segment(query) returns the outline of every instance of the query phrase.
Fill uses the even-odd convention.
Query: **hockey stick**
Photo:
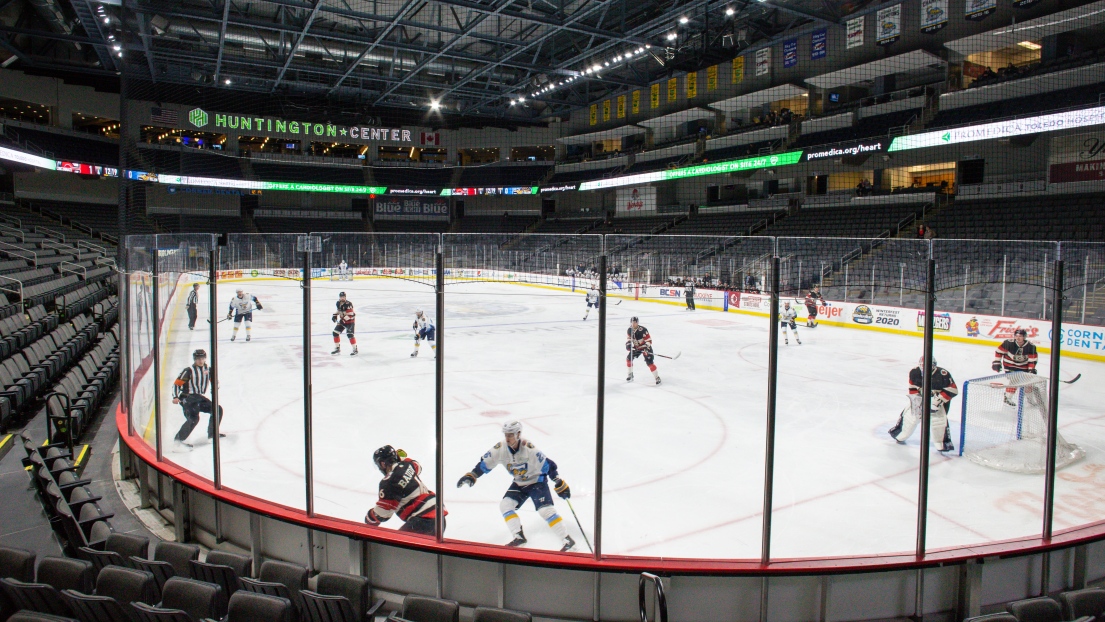
[[[216,324],[224,322],[229,320],[231,318],[224,318],[213,322]],[[210,318],[206,320],[208,323],[212,323]]]
[[[1081,377],[1080,373],[1073,378],[1069,380],[1061,380],[1059,381],[1069,385],[1074,383],[1078,381]]]
[[[570,499],[565,498],[564,500],[568,505],[576,521],[580,531],[586,543],[589,550],[593,553],[593,549],[586,534],[570,501]]]
[[[678,359],[681,355],[681,351],[679,351],[673,356],[668,356],[653,352],[652,355],[656,357],[672,360]],[[634,350],[639,352],[643,355],[645,354],[645,350],[638,348],[634,348]]]

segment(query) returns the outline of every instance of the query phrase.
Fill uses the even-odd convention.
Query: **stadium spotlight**
[[[437,101],[431,100],[429,105],[430,105],[431,110],[432,110],[436,111],[440,109],[440,103]]]
[[[523,97],[519,97],[518,101],[519,103],[523,103],[525,102],[525,98]]]
[[[226,78],[224,82],[224,84],[228,86],[232,84],[232,80],[230,78]]]
[[[111,47],[113,47],[113,50],[117,52],[121,50],[121,45],[117,44],[115,44]]]
[[[673,40],[677,39],[678,35],[673,32],[668,34],[666,38],[669,40]]]
[[[599,71],[603,68],[598,64],[596,63],[592,68],[595,72]]]
[[[684,16],[679,19],[679,23],[682,24],[686,24],[689,22],[689,18],[688,18],[685,16]]]
[[[732,7],[728,7],[725,12],[725,15],[730,16],[734,15],[735,11]]]

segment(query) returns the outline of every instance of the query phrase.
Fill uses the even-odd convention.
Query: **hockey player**
[[[634,378],[633,367],[633,360],[642,355],[646,364],[653,375],[657,385],[662,384],[654,361],[654,356],[651,337],[647,329],[639,324],[638,317],[633,316],[627,332],[626,348],[628,352],[626,362],[628,369],[627,382],[632,382]]]
[[[817,286],[812,286],[805,298],[804,303],[807,309],[808,316],[806,326],[811,328],[817,326],[816,318],[818,314],[818,304],[822,305],[826,304]]]
[[[352,280],[352,276],[349,271],[348,265],[343,258],[338,266],[338,272],[339,280]]]
[[[251,341],[252,312],[254,308],[261,310],[263,307],[256,297],[243,291],[243,289],[237,288],[235,297],[231,299],[230,304],[226,320],[230,320],[233,316],[234,326],[231,341],[235,341],[240,325],[244,322],[246,333],[245,341]]]
[[[686,310],[690,310],[692,311],[696,310],[695,307],[694,296],[695,298],[695,286],[693,282],[689,282],[685,288]]]
[[[1014,332],[1014,339],[1003,341],[996,350],[992,366],[993,371],[1001,373],[1022,372],[1037,374],[1036,368],[1038,357],[1035,345],[1027,341],[1027,331],[1023,328],[1017,328]],[[1017,391],[1016,387],[1008,387],[1003,401],[1008,405],[1015,406],[1014,395]]]
[[[932,437],[940,452],[954,451],[954,446],[951,441],[947,415],[950,400],[958,394],[957,385],[948,371],[938,366],[933,358],[930,385],[931,396],[930,408]],[[912,434],[922,417],[923,397],[921,393],[923,386],[923,356],[909,374],[909,394],[911,406],[903,410],[897,423],[888,432],[899,444],[903,444]]]
[[[335,347],[331,354],[335,355],[340,353],[340,334],[344,331],[346,334],[352,349],[350,356],[355,356],[359,353],[355,335],[355,312],[352,303],[347,300],[346,292],[339,292],[339,299],[336,303],[336,311],[332,316],[332,320],[335,324],[333,331],[333,336]]]
[[[527,499],[531,500],[537,511],[563,543],[561,551],[569,551],[576,543],[568,533],[562,517],[556,512],[547,481],[554,481],[556,494],[563,499],[570,498],[570,489],[567,482],[559,477],[557,465],[530,442],[521,438],[522,424],[516,420],[503,424],[504,441],[497,443],[485,454],[472,470],[460,478],[456,487],[473,486],[478,478],[500,465],[512,474],[514,479],[500,503],[500,509],[513,539],[507,546],[517,547],[528,543],[516,511]]]
[[[784,337],[785,344],[789,346],[788,328],[793,334],[796,340],[797,344],[801,345],[800,337],[798,337],[796,320],[797,316],[796,310],[792,308],[789,302],[784,302],[784,308],[780,314],[780,328]]]
[[[427,340],[436,357],[435,327],[433,321],[426,316],[421,309],[416,310],[416,318],[413,325],[414,334],[415,348],[410,357],[417,357],[418,355],[421,340]]]
[[[199,348],[193,352],[193,364],[182,371],[174,382],[172,403],[181,405],[186,420],[174,438],[174,446],[179,447],[193,447],[185,441],[199,422],[201,412],[212,413],[212,403],[205,395],[209,386],[209,368],[206,363],[207,356],[205,350]],[[215,417],[211,416],[207,432],[208,440],[213,438],[215,427]],[[223,409],[220,405],[218,418],[221,423]],[[220,433],[220,437],[227,436]]]
[[[599,305],[599,293],[596,287],[592,285],[586,294],[586,308],[583,320],[586,321],[589,315],[590,309],[593,308],[598,309]]]
[[[397,531],[410,532],[428,535],[435,535],[435,520],[438,512],[437,497],[420,479],[421,466],[402,450],[397,450],[388,444],[374,451],[373,461],[384,476],[379,485],[378,499],[374,507],[369,510],[364,522],[373,527],[379,526],[396,514],[404,523]],[[442,515],[443,522],[448,511],[444,511]]]

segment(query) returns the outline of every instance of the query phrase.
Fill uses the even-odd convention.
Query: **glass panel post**
[[[761,563],[766,565],[770,560],[775,442],[777,376],[778,366],[779,285],[780,259],[776,253],[771,259],[770,292],[768,358],[768,381],[766,407],[766,424],[764,474],[764,494]]]
[[[604,249],[599,258],[599,269],[602,276],[599,280],[599,317],[597,359],[596,428],[595,497],[593,534],[595,540],[593,555],[595,560],[601,560],[602,530],[603,471],[605,408],[605,369],[607,318],[607,257]]]
[[[154,376],[154,403],[155,443],[156,455],[159,462],[163,460],[163,451],[161,399],[161,376],[160,353],[161,327],[159,320],[161,316],[160,299],[160,283],[157,236],[153,236],[154,242],[152,252],[152,290],[151,327],[153,336],[152,345],[152,364]]]
[[[208,327],[210,339],[209,370],[211,388],[212,416],[214,433],[212,438],[213,482],[216,489],[222,489],[220,430],[221,418],[214,414],[220,412],[219,400],[217,323],[218,311],[217,279],[219,260],[219,249],[216,243],[209,254],[209,275],[208,279],[209,313]]]
[[[1060,258],[1054,262],[1052,283],[1053,291],[1050,366],[1050,377],[1047,431],[1047,450],[1045,480],[1043,526],[1042,536],[1045,541],[1049,541],[1053,533],[1053,520],[1057,451],[1058,425],[1058,413],[1062,334],[1062,308],[1064,281],[1064,261]],[[1046,594],[1048,577],[1046,573],[1043,577],[1044,585],[1044,594]],[[1044,559],[1048,559],[1048,554],[1044,553]]]
[[[445,525],[443,496],[444,486],[444,385],[445,378],[443,338],[445,330],[444,326],[445,304],[445,276],[443,248],[439,238],[435,256],[435,305],[437,324],[437,356],[435,362],[435,438],[436,448],[435,490],[437,494],[440,511],[436,512],[435,527],[435,537],[438,542],[443,542]]]
[[[916,554],[919,559],[924,557],[926,544],[929,471],[930,463],[931,386],[933,363],[933,334],[935,307],[935,277],[936,264],[931,252],[927,264],[924,329],[921,405],[921,442],[919,466],[917,518]],[[918,592],[923,588],[918,581]]]

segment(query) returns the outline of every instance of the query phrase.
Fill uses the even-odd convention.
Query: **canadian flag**
[[[433,132],[434,133],[422,132],[420,134],[420,141],[422,145],[431,145],[440,146],[440,137],[439,133]]]

